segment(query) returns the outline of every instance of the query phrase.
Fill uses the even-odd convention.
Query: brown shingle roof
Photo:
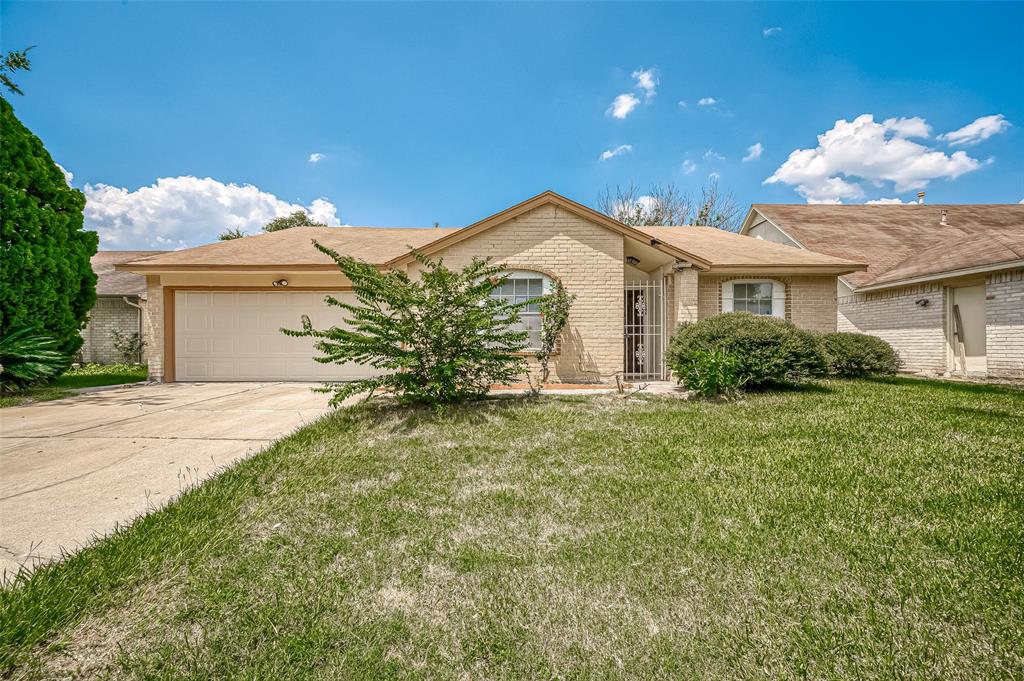
[[[333,262],[312,246],[313,239],[342,253],[380,266],[407,253],[410,246],[416,248],[459,230],[451,228],[297,227],[291,229],[205,245],[196,248],[168,252],[131,263],[139,270],[227,268],[238,269],[333,269]],[[841,269],[849,272],[860,267],[856,262],[781,245],[707,227],[639,227],[640,231],[666,244],[710,263],[712,268],[744,267]]]
[[[783,267],[820,267],[841,268],[850,271],[859,268],[857,262],[808,250],[796,249],[791,247],[709,227],[687,226],[645,226],[637,228],[657,239],[710,261],[713,268],[752,267],[778,268]]]
[[[964,269],[1012,262],[1024,258],[1024,205],[1015,204],[833,205],[786,205],[754,204],[754,209],[808,249],[828,254],[868,262],[868,270],[844,276],[855,287],[873,286]],[[941,225],[942,211],[946,211],[946,225]]]
[[[119,263],[126,263],[164,253],[164,251],[100,251],[91,257],[91,265],[94,272],[97,276],[97,283],[96,287],[97,295],[110,296],[145,296],[146,288],[145,277],[131,272],[115,270],[114,266]]]
[[[343,254],[378,265],[405,253],[412,247],[418,247],[452,232],[452,228],[311,227],[295,227],[289,229],[255,235],[167,253],[137,262],[139,269],[180,268],[215,268],[219,267],[256,269],[262,267],[286,269],[297,267],[301,269],[333,269],[335,265],[331,259],[313,247],[314,240]]]

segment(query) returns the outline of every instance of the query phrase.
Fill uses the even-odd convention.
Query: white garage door
[[[316,329],[341,324],[343,311],[324,302],[325,296],[332,295],[347,302],[354,299],[353,294],[340,292],[175,291],[175,378],[179,381],[227,381],[270,380],[305,381],[350,380],[374,375],[375,369],[357,364],[325,364],[314,361],[313,339],[288,337],[279,331],[283,328],[300,329],[302,315],[308,315]]]

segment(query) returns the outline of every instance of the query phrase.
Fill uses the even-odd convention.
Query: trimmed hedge
[[[666,361],[677,377],[691,376],[695,364],[702,361],[703,353],[719,350],[735,357],[740,385],[755,388],[776,384],[797,382],[825,374],[826,362],[818,339],[811,333],[781,319],[742,312],[717,315],[694,323],[681,325],[669,345]]]
[[[864,334],[844,332],[824,334],[821,339],[829,374],[838,377],[862,377],[874,375],[893,375],[900,369],[901,361],[895,350],[885,341],[875,336]]]

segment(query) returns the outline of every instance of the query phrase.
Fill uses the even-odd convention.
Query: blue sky
[[[227,225],[255,231],[262,220],[299,205],[332,223],[409,226],[464,225],[548,188],[591,205],[605,184],[669,182],[694,192],[713,172],[740,203],[912,199],[922,186],[930,202],[1018,202],[1024,199],[1024,49],[1018,31],[1024,20],[1023,4],[620,4],[38,3],[4,2],[0,7],[3,50],[32,46],[33,72],[19,76],[25,97],[9,96],[19,115],[90,198],[87,219],[107,248],[190,246],[210,240]]]

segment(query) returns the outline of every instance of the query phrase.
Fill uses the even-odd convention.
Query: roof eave
[[[337,271],[337,265],[332,263],[312,264],[258,264],[250,265],[200,264],[137,264],[127,263],[117,265],[115,270],[130,272],[143,275],[148,274],[153,274],[187,272],[204,272],[208,273],[221,272],[269,272],[274,273],[285,272]]]
[[[903,278],[854,288],[855,293],[876,291],[953,278],[1015,269],[1024,268],[1024,259],[1009,261],[953,270],[949,270],[921,276]]]
[[[750,274],[765,273],[833,275],[837,276],[866,270],[869,266],[859,263],[851,263],[847,264],[731,264],[713,265],[709,270],[709,274]]]

